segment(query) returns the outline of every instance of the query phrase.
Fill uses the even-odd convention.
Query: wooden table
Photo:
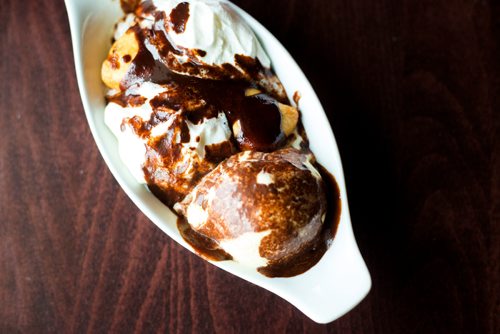
[[[329,325],[315,324],[282,299],[218,269],[186,251],[160,232],[128,199],[108,171],[92,139],[81,105],[75,75],[68,23],[63,1],[1,0],[0,11],[0,333],[147,333],[151,332],[242,333],[500,333],[500,5],[494,1],[426,0],[299,0],[235,1],[270,29],[290,51],[310,79],[330,117],[343,160],[355,234],[374,280],[370,295],[350,313]]]

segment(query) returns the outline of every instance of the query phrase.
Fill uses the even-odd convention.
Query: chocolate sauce
[[[199,56],[204,57],[206,56],[207,52],[203,50],[199,49],[196,49],[196,52]]]
[[[106,97],[106,101],[109,103],[112,102],[117,104],[121,106],[122,107],[128,107],[126,106],[137,107],[143,105],[147,99],[144,97],[140,95],[135,95],[133,94],[127,95],[121,92],[117,94],[109,97]]]
[[[163,32],[155,30],[145,31],[136,26],[133,29],[139,44],[139,50],[127,74],[121,83],[121,91],[126,91],[128,87],[144,81],[148,81],[171,86],[174,93],[159,96],[150,102],[154,109],[163,107],[175,110],[183,110],[191,122],[198,123],[205,118],[215,117],[220,112],[224,112],[231,126],[239,122],[241,132],[235,136],[240,150],[253,150],[267,152],[275,150],[284,144],[286,138],[281,129],[281,115],[277,101],[268,95],[262,94],[246,96],[245,91],[250,88],[256,88],[254,84],[242,79],[231,80],[227,79],[219,80],[205,79],[179,74],[171,71],[165,62],[171,55],[181,53],[168,40]],[[206,102],[196,107],[186,105],[187,101],[195,100]],[[150,51],[153,48],[157,49],[162,57],[156,60]],[[231,68],[226,74],[231,77]]]
[[[134,12],[138,5],[140,1],[141,0],[120,0],[120,4],[122,9],[124,12],[125,13],[129,13]]]
[[[340,218],[341,210],[340,191],[337,183],[334,177],[321,165],[317,164],[316,166],[322,177],[327,201],[327,208],[326,215],[322,230],[313,241],[303,247],[303,251],[285,262],[276,262],[265,267],[261,267],[256,269],[262,274],[268,277],[290,277],[302,274],[319,262],[327,250],[335,236]],[[217,242],[192,229],[183,216],[176,221],[180,232],[183,237],[196,251],[201,257],[213,260],[220,261],[232,259],[230,255],[218,247]]]
[[[299,102],[301,98],[301,95],[299,91],[295,91],[293,96],[293,100],[298,107],[299,103]]]
[[[206,259],[214,261],[218,261],[233,260],[232,256],[219,248],[217,243],[211,239],[193,230],[189,224],[184,217],[179,217],[177,220],[177,226],[179,231],[181,235],[193,248],[200,256]]]
[[[259,73],[261,73],[263,67],[258,58],[253,58],[248,56],[242,55],[237,54],[236,56],[235,54],[235,63],[247,73],[252,77],[257,77]]]
[[[185,2],[179,4],[171,11],[170,18],[170,22],[173,30],[178,34],[183,33],[185,29],[186,24],[189,18],[189,3]]]
[[[140,17],[144,17],[144,16],[153,12],[156,10],[156,6],[154,4],[152,0],[143,0],[140,4],[135,10],[135,12],[136,16]]]
[[[328,170],[318,163],[316,163],[316,167],[322,177],[324,183],[325,189],[325,196],[326,194],[328,208],[325,220],[325,224],[329,225],[330,231],[326,237],[329,239],[333,239],[336,233],[341,214],[342,206],[340,194],[340,190],[335,178]]]
[[[122,59],[125,63],[129,63],[132,59],[130,55],[126,55],[122,57]]]
[[[231,142],[226,141],[221,143],[208,145],[205,146],[205,160],[217,164],[221,162],[236,152]],[[197,141],[199,141],[199,137],[196,137]]]
[[[315,240],[305,247],[303,252],[285,262],[279,262],[265,267],[257,268],[260,273],[268,277],[290,277],[302,274],[319,262],[319,261],[325,253],[335,236],[340,218],[341,210],[340,191],[337,183],[335,179],[325,168],[318,164],[315,164],[322,177],[324,184],[325,193],[327,201],[327,211],[322,231]]]

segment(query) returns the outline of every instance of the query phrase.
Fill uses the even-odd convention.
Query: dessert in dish
[[[333,179],[317,165],[300,122],[298,109],[290,104],[283,87],[271,68],[271,62],[253,32],[223,1],[207,0],[154,0],[150,1],[129,1],[123,7],[127,14],[116,26],[113,45],[102,67],[102,80],[109,88],[104,121],[118,139],[121,158],[138,182],[145,183],[156,196],[178,214],[180,232],[199,254],[213,260],[235,260],[268,276],[292,276],[304,272],[320,259],[334,233],[340,208],[338,189]]]
[[[203,178],[191,192],[179,203],[173,207],[183,216],[193,230],[215,242],[215,246],[228,254],[229,258],[246,264],[272,276],[289,276],[301,272],[320,252],[309,252],[313,249],[319,249],[324,243],[322,232],[327,210],[327,200],[323,182],[320,174],[312,165],[312,156],[293,148],[286,148],[268,153],[245,151],[234,155],[218,165],[216,169]],[[191,239],[195,245],[197,239]]]

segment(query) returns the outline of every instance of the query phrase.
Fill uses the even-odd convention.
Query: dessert
[[[118,139],[121,158],[138,182],[146,184],[155,195],[179,215],[179,230],[186,240],[204,257],[217,260],[235,260],[268,276],[293,276],[305,271],[320,259],[334,233],[340,207],[338,189],[326,171],[321,170],[308,146],[307,138],[300,121],[298,109],[290,104],[283,86],[272,70],[270,59],[251,30],[225,2],[212,0],[150,0],[122,2],[122,7],[127,14],[115,27],[113,46],[103,63],[101,76],[108,89],[105,122]]]

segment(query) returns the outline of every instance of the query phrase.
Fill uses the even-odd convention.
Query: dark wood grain
[[[68,23],[62,1],[1,0],[0,11],[0,333],[148,333],[152,332],[235,333],[500,333],[500,4],[496,1],[435,0],[299,0],[235,1],[270,29],[290,51],[310,79],[326,109],[337,138],[344,164],[355,234],[373,277],[373,289],[367,298],[349,314],[328,325],[317,325],[278,297],[219,270],[181,248],[162,233],[140,213],[115,183],[97,150],[86,123],[75,78]]]

